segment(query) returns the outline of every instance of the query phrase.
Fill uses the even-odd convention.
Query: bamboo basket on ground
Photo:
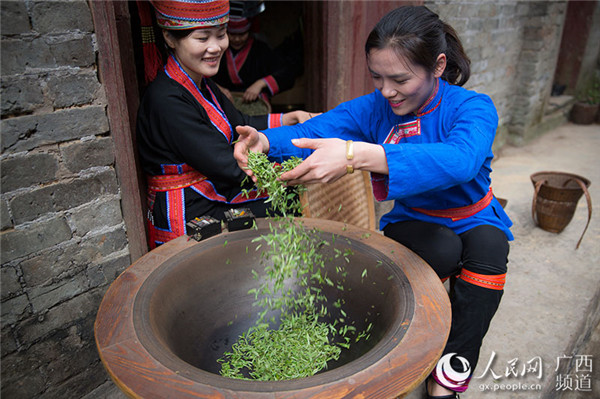
[[[547,231],[555,233],[559,233],[569,224],[573,217],[579,200],[583,194],[586,196],[588,208],[588,220],[583,232],[576,246],[578,248],[589,225],[592,214],[592,206],[590,194],[587,189],[591,183],[588,179],[574,174],[550,171],[533,173],[530,177],[535,189],[532,204],[532,217],[539,227]]]

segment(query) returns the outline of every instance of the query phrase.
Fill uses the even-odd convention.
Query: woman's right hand
[[[235,144],[233,155],[241,169],[256,182],[256,178],[247,166],[248,160],[248,152],[250,151],[264,153],[268,153],[270,146],[269,142],[266,136],[250,126],[237,126],[236,130],[239,135],[238,139]]]

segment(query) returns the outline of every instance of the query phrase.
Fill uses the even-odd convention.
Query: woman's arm
[[[306,158],[304,162],[293,170],[284,174],[282,178],[292,184],[320,182],[333,182],[346,174],[355,170],[363,170],[385,174],[388,173],[387,161],[383,149],[370,134],[370,130],[373,126],[370,121],[372,115],[369,97],[352,101],[353,104],[347,104],[314,118],[301,125],[271,129],[262,133],[249,131],[244,141],[236,146],[235,156],[241,167],[245,167],[247,149],[269,153],[270,158],[279,161],[295,156]],[[358,114],[362,120],[354,118]]]
[[[384,150],[380,145],[364,142],[347,141],[335,138],[327,139],[313,139],[304,138],[291,140],[293,144],[300,148],[307,148],[315,151],[303,162],[291,171],[285,173],[280,177],[291,185],[315,183],[330,183],[335,181],[347,174],[352,173],[356,170],[363,170],[388,175],[387,161]]]

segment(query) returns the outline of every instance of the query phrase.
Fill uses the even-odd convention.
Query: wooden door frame
[[[143,190],[144,185],[135,144],[135,122],[139,99],[137,79],[135,68],[128,1],[115,1],[95,0],[88,3],[93,17],[98,49],[98,62],[99,76],[106,93],[108,117],[115,150],[115,166],[120,188],[122,213],[127,233],[131,262],[133,262],[148,252],[147,235],[144,215],[145,205]]]
[[[325,112],[344,102],[373,91],[373,84],[368,74],[364,49],[366,40],[370,32],[379,20],[388,12],[402,5],[423,5],[423,0],[373,0],[344,2],[338,1],[312,1],[306,2],[304,13],[305,17],[305,70],[308,77],[306,99],[307,109],[316,112]]]

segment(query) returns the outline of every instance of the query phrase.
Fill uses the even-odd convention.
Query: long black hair
[[[368,59],[371,49],[381,50],[390,47],[400,56],[404,57],[413,63],[421,66],[430,72],[434,71],[438,56],[443,52],[446,56],[447,64],[441,78],[450,83],[461,86],[467,82],[470,76],[470,60],[466,54],[455,30],[449,25],[440,20],[439,16],[424,6],[403,6],[390,12],[381,19],[370,33],[365,45],[365,51]]]

